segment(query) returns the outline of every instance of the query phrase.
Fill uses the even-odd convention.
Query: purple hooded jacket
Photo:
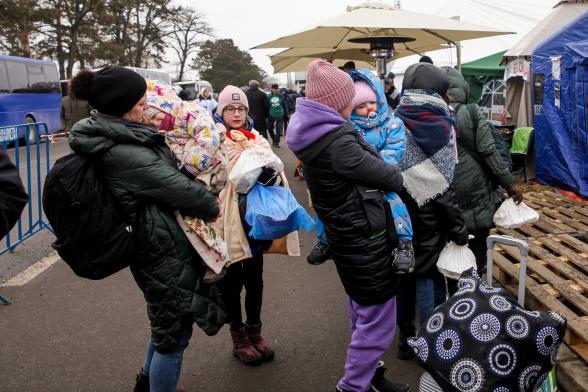
[[[344,124],[346,121],[337,111],[325,105],[299,97],[296,104],[296,111],[290,120],[286,134],[286,143],[293,152],[299,152],[330,132]]]

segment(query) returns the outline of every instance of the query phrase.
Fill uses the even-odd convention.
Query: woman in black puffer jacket
[[[225,313],[217,304],[219,300],[214,288],[202,285],[201,279],[203,274],[202,261],[192,247],[174,217],[175,209],[186,215],[213,220],[219,215],[219,208],[214,197],[198,182],[190,179],[179,171],[174,157],[163,137],[152,128],[141,123],[146,105],[146,82],[141,76],[125,68],[113,66],[105,68],[97,72],[83,71],[72,80],[72,92],[87,101],[95,108],[90,117],[75,124],[71,132],[69,143],[74,152],[96,160],[104,176],[109,189],[133,223],[140,251],[139,262],[131,266],[131,271],[147,302],[147,311],[151,324],[151,335],[144,365],[138,376],[135,391],[168,392],[175,391],[180,373],[183,353],[192,334],[192,326],[195,321],[209,334],[215,333],[223,324],[223,317],[209,318]]]
[[[398,299],[398,323],[400,331],[399,359],[409,359],[415,354],[405,340],[415,334],[415,301],[419,311],[419,319],[422,326],[432,313],[434,308],[444,302],[446,298],[445,279],[437,269],[436,264],[440,253],[450,240],[461,246],[467,244],[467,232],[462,214],[450,185],[452,181],[457,154],[455,144],[454,120],[450,109],[444,100],[449,84],[446,72],[429,63],[417,63],[407,69],[403,83],[403,95],[395,113],[405,124],[407,131],[407,142],[406,149],[401,165],[405,189],[400,195],[407,207],[412,221],[414,233],[413,242],[415,253],[415,272],[403,280]]]

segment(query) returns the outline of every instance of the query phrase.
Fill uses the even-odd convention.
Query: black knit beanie
[[[78,94],[74,91],[74,95],[81,95],[81,98],[87,99],[90,105],[101,113],[119,117],[130,111],[144,95],[147,89],[146,81],[142,76],[135,72],[120,66],[108,66],[95,73],[86,71],[82,72],[74,78],[73,83],[78,85]]]
[[[444,97],[449,87],[449,80],[446,72],[440,68],[425,62],[413,64],[406,69],[403,81],[403,90],[407,90],[422,89],[436,92],[442,97]]]

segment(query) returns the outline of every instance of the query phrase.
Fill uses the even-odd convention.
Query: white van
[[[171,78],[169,74],[165,71],[161,69],[149,69],[126,66],[124,68],[131,70],[141,75],[144,79],[149,80],[158,80],[162,82],[167,85],[171,86]],[[103,68],[92,69],[93,72],[96,72]]]
[[[165,71],[161,69],[148,69],[132,67],[127,66],[126,68],[134,71],[142,76],[147,80],[158,80],[162,82],[167,85],[171,85],[171,78],[169,74]]]
[[[192,101],[197,99],[201,89],[206,87],[210,92],[212,96],[213,92],[212,85],[208,81],[202,80],[192,80],[188,81],[177,82],[173,83],[174,88],[175,90],[177,86],[177,91],[179,96],[184,100]]]

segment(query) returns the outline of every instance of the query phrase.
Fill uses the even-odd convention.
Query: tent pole
[[[461,71],[461,63],[462,65],[461,58],[461,42],[459,41],[455,41],[456,53],[457,63],[456,68],[460,73]],[[460,21],[460,17],[459,15],[449,18],[452,19]]]

